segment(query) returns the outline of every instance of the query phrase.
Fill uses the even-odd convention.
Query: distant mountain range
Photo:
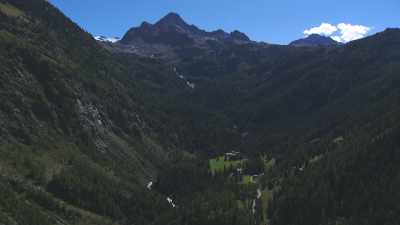
[[[128,30],[124,36],[120,39],[116,38],[109,38],[102,36],[96,36],[95,39],[103,43],[104,46],[113,51],[120,52],[133,53],[147,57],[160,58],[170,60],[176,60],[185,56],[188,49],[204,51],[212,52],[223,46],[232,45],[254,45],[262,47],[268,44],[252,41],[247,35],[237,30],[229,33],[221,29],[209,32],[201,29],[194,25],[190,25],[182,19],[182,17],[176,13],[169,13],[154,24],[144,22],[138,27],[134,27]],[[305,38],[294,41],[288,46],[299,47],[328,47],[341,45],[341,43],[335,41],[329,37],[321,36],[322,35],[313,34]]]
[[[119,52],[134,53],[138,55],[149,57],[161,58],[169,60],[175,60],[181,57],[183,53],[183,49],[199,49],[202,51],[206,50],[207,51],[212,50],[215,46],[219,46],[227,44],[244,44],[255,43],[250,38],[240,31],[235,31],[228,33],[220,29],[215,31],[210,32],[200,29],[194,25],[190,25],[181,18],[181,16],[176,13],[169,13],[153,25],[147,22],[143,22],[139,27],[134,27],[128,30],[121,40],[99,36],[95,37],[98,41],[102,42],[104,46],[113,51]]]
[[[169,13],[153,25],[147,22],[143,22],[140,26],[129,29],[122,39],[115,37],[95,36],[96,40],[104,42],[113,42],[111,43],[119,42],[126,45],[134,45],[139,43],[156,44],[163,44],[172,46],[193,45],[203,45],[208,41],[245,43],[254,42],[245,34],[236,30],[230,33],[228,33],[221,29],[215,31],[209,32],[200,29],[194,25],[190,25],[182,19],[180,15],[176,13]],[[316,34],[312,34],[304,38],[293,41],[288,45],[299,47],[333,46],[343,44],[336,41],[329,37]]]

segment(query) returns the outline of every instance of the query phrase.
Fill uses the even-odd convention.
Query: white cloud
[[[327,23],[322,23],[321,25],[317,27],[313,27],[302,32],[306,35],[317,34],[326,36],[330,37],[336,41],[344,43],[362,38],[366,36],[367,34],[371,29],[371,28],[366,26],[360,25],[355,25],[343,23],[339,23],[337,26]]]
[[[332,39],[338,42],[343,42],[342,38],[339,36],[331,36]]]
[[[347,42],[359,39],[365,37],[368,32],[369,32],[371,28],[361,25],[356,25],[341,23],[337,25],[337,26],[340,31],[340,38],[342,41],[343,42]]]
[[[332,25],[328,23],[321,23],[321,25],[317,27],[313,27],[309,29],[304,31],[305,36],[306,35],[317,34],[326,36],[330,36],[331,35],[339,29],[337,27]]]

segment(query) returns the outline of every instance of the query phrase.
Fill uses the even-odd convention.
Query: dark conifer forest
[[[394,225],[400,223],[400,71],[400,29],[394,28],[345,44],[316,37],[317,45],[302,39],[290,45],[277,45],[253,41],[239,31],[228,33],[221,31],[209,32],[187,24],[178,14],[170,13],[155,24],[144,23],[139,27],[131,28],[120,41],[114,43],[95,39],[46,0],[0,0],[0,225]]]

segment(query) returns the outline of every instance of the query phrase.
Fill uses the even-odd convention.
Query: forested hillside
[[[99,42],[45,0],[0,0],[0,224],[9,225],[160,224],[220,225],[269,224],[273,225],[394,224],[400,221],[399,190],[400,80],[400,29],[389,29],[372,36],[346,44],[294,46],[278,45],[254,42],[238,31],[230,33],[222,31],[207,32],[186,24],[177,14],[170,14],[154,25],[143,23],[141,27],[130,29],[123,40],[114,44]],[[177,24],[185,29],[176,29]]]
[[[97,224],[101,221],[135,221],[139,223],[149,223],[164,210],[170,210],[163,197],[145,190],[145,186],[167,162],[183,152],[179,150],[185,140],[181,140],[178,130],[168,127],[168,110],[160,111],[160,102],[175,102],[169,99],[186,85],[173,76],[169,68],[155,61],[129,56],[129,64],[103,49],[90,35],[83,31],[46,1],[0,1],[1,29],[0,37],[1,49],[1,102],[0,122],[1,160],[1,184],[2,190],[1,218],[4,224],[49,224],[69,222],[73,224]]]

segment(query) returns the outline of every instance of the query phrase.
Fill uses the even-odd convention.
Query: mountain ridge
[[[176,38],[176,33],[188,35],[188,38],[195,39],[194,41],[202,42],[206,41],[203,39],[212,39],[221,41],[228,40],[233,41],[237,41],[250,42],[250,38],[248,38],[245,34],[238,31],[233,31],[232,33],[228,33],[220,29],[215,31],[208,32],[198,28],[194,25],[190,25],[182,19],[182,17],[176,13],[172,12],[169,13],[154,24],[151,24],[147,22],[143,22],[139,27],[134,27],[127,31],[127,32],[122,39],[121,43],[127,44],[135,38],[142,38],[142,42],[143,41],[148,41],[152,42],[152,40],[143,40],[142,36],[139,32],[147,32],[149,36],[153,36],[154,39],[158,35],[163,35],[163,33],[174,33]],[[175,45],[179,43],[173,43],[169,42],[166,44],[171,44]]]
[[[200,29],[194,25],[190,25],[186,22],[176,13],[169,13],[154,24],[146,22],[142,22],[140,26],[130,28],[125,34],[120,41],[106,46],[106,48],[114,52],[127,53],[133,53],[140,56],[157,58],[172,62],[189,56],[190,57],[201,52],[214,52],[223,46],[230,45],[237,45],[256,44],[248,36],[241,32],[236,30],[230,33],[228,33],[220,29],[210,32]]]

